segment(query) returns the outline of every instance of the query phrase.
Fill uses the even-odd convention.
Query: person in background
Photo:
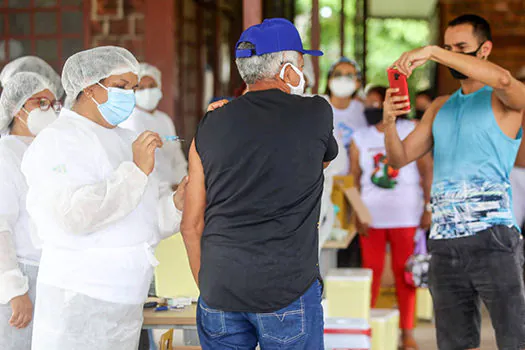
[[[63,108],[58,119],[39,134],[25,153],[21,168],[28,184],[27,209],[43,247],[38,278],[33,333],[32,350],[92,350],[137,349],[142,322],[143,307],[153,274],[153,267],[157,263],[152,250],[161,239],[178,232],[180,223],[185,181],[181,183],[176,193],[163,194],[155,172],[155,150],[163,145],[161,136],[148,130],[140,135],[117,126],[130,116],[135,106],[134,90],[138,85],[139,64],[130,52],[120,47],[104,46],[76,53],[67,60],[63,68],[62,83],[73,109]]]
[[[16,59],[6,64],[0,73],[0,83],[3,87],[10,78],[17,73],[22,72],[31,72],[39,74],[48,80],[51,85],[53,94],[60,100],[63,98],[64,92],[61,84],[60,77],[54,69],[46,62],[42,59],[36,56],[25,56]]]
[[[163,138],[168,137],[177,136],[173,121],[167,114],[159,110],[158,106],[163,96],[162,91],[161,72],[155,67],[146,63],[139,64],[139,82],[137,90],[135,92],[136,106],[132,114],[127,120],[120,124],[120,127],[132,130],[139,134],[146,131],[152,131],[158,134]],[[157,176],[163,185],[168,187],[168,191],[172,189],[175,190],[177,186],[187,174],[187,161],[182,150],[181,141],[170,141],[164,140],[164,146],[156,150],[156,164],[155,168]]]
[[[417,227],[428,229],[430,225],[430,214],[424,210],[424,203],[430,198],[430,182],[424,179],[431,176],[432,168],[425,164],[413,162],[399,171],[391,167],[386,156],[382,105],[385,99],[386,87],[373,87],[367,91],[365,114],[369,127],[357,131],[354,135],[350,147],[351,171],[363,201],[372,215],[372,222],[369,228],[359,223],[361,251],[364,268],[369,268],[373,271],[372,294],[372,307],[374,307],[380,291],[380,286],[385,260],[387,241],[390,245],[393,271],[396,285],[396,294],[400,312],[400,327],[402,334],[402,349],[418,349],[413,335],[416,289],[405,282],[404,276],[405,264],[414,251],[414,238]],[[396,126],[401,138],[406,137],[416,126],[408,120],[399,120]],[[421,183],[426,184],[425,188],[421,188]]]
[[[332,111],[326,100],[318,96],[304,98],[303,54],[322,55],[320,51],[304,50],[297,28],[287,19],[275,18],[267,20],[244,31],[235,48],[237,69],[250,90],[246,94],[209,113],[201,120],[189,153],[189,177],[182,231],[192,271],[201,293],[197,311],[197,326],[203,350],[216,349],[255,349],[258,343],[262,349],[323,349],[323,313],[321,305],[321,286],[318,259],[318,228],[323,179],[322,170],[338,153],[333,134]]]
[[[354,97],[361,84],[361,74],[359,66],[356,62],[345,57],[342,57],[332,65],[328,73],[327,82],[326,97],[333,109],[334,133],[336,139],[341,147],[338,155],[346,164],[337,175],[348,175],[350,164],[348,151],[352,136],[358,129],[367,127],[367,123],[364,114],[364,105]]]
[[[424,90],[417,93],[415,99],[415,119],[419,121],[423,116],[425,111],[429,108],[432,103],[434,99],[434,97],[431,91],[432,90]]]
[[[31,350],[33,307],[36,295],[36,283],[41,252],[33,243],[30,219],[26,207],[27,184],[20,168],[23,156],[34,137],[55,120],[61,105],[54,94],[55,86],[42,76],[29,72],[20,72],[12,76],[2,84],[3,90],[0,99],[0,130],[5,136],[0,139],[0,293],[0,350]]]

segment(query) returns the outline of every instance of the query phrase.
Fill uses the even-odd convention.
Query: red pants
[[[414,319],[416,295],[416,289],[406,283],[404,279],[404,270],[407,259],[413,254],[414,248],[414,237],[416,230],[415,226],[411,228],[377,229],[370,228],[368,232],[368,237],[360,236],[361,251],[364,268],[368,268],[373,270],[372,292],[372,307],[374,307],[378,296],[380,292],[381,279],[384,267],[387,240],[390,244],[392,260],[392,266],[396,287],[396,293],[400,314],[400,329],[413,329],[414,325]]]

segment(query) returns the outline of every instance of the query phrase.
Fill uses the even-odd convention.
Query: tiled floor
[[[419,323],[415,333],[418,344],[421,350],[438,350],[435,337],[435,331],[433,323]],[[488,313],[485,310],[483,313],[481,341],[481,350],[497,350],[496,344],[493,331]]]

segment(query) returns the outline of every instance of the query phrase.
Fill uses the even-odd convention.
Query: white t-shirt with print
[[[415,227],[419,225],[424,205],[424,200],[420,177],[416,162],[412,162],[398,171],[387,165],[384,133],[378,131],[374,125],[357,131],[353,136],[353,140],[359,151],[360,156],[359,163],[362,170],[361,182],[361,196],[372,217],[372,228],[394,228]],[[405,139],[415,127],[413,122],[405,120],[399,120],[396,125],[400,138]]]
[[[368,124],[364,115],[364,106],[362,102],[356,100],[352,100],[348,107],[344,109],[338,109],[333,106],[334,135],[340,147],[337,158],[341,158],[340,162],[345,162],[344,170],[336,175],[346,175],[350,172],[349,149],[349,145],[354,134],[357,130],[368,127]],[[325,96],[324,97],[329,101],[329,97]]]

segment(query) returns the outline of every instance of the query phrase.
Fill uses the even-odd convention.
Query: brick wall
[[[490,56],[489,60],[507,69],[514,74],[523,66],[525,66],[525,0],[440,0],[441,30],[440,44],[442,44],[443,36],[447,23],[454,18],[462,14],[471,13],[479,15],[488,20],[491,25],[493,36],[494,47]],[[450,75],[447,69],[441,66],[438,70],[438,85],[440,93],[449,93],[458,88],[459,84]]]
[[[131,51],[137,58],[140,61],[144,60],[145,56],[144,38],[145,30],[145,4],[145,0],[124,0],[116,1],[118,7],[116,11],[108,11],[108,13],[97,13],[97,0],[92,0],[91,23],[91,46],[115,45],[124,47]]]

